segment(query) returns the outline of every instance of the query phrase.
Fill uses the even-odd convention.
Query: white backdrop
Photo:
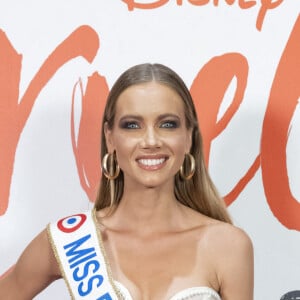
[[[299,0],[259,1],[208,1],[168,0],[153,1],[97,0],[7,1],[1,0],[0,7],[0,125],[0,275],[11,267],[30,240],[50,222],[63,216],[93,207],[81,183],[71,138],[71,109],[73,88],[81,78],[84,91],[89,77],[96,72],[104,76],[109,88],[121,72],[135,64],[145,62],[159,62],[170,66],[182,76],[188,87],[197,88],[196,75],[215,58],[224,58],[229,54],[244,58],[248,69],[244,94],[229,123],[221,126],[221,132],[212,140],[209,159],[209,170],[222,195],[227,195],[238,183],[258,156],[253,174],[248,176],[244,186],[230,201],[229,209],[237,226],[241,227],[251,236],[255,251],[255,299],[278,299],[288,291],[300,290],[300,225],[297,217],[300,213],[299,203],[300,195],[300,109],[295,104],[286,135],[288,139],[284,157],[278,157],[276,150],[282,147],[281,125],[288,115],[286,111],[293,88],[298,102],[300,94],[296,86],[300,84],[300,48],[294,45],[300,45]],[[274,178],[283,170],[276,168],[278,161],[286,161],[289,186],[294,199],[294,206],[289,204],[289,195],[279,194],[278,199],[267,192],[273,188],[285,192]],[[281,96],[270,97],[272,89],[277,83],[276,76],[280,62],[285,66],[291,61],[287,76],[283,76],[289,83]],[[61,281],[54,284],[35,299],[68,299],[68,292]],[[234,75],[225,93],[217,117],[220,121],[229,107],[238,84]],[[80,91],[77,84],[75,96],[75,128],[78,135],[82,111]],[[262,150],[261,160],[270,156],[275,171],[262,172],[259,156]],[[267,111],[275,115],[273,123],[262,132]],[[80,27],[77,40],[67,43],[68,37]],[[23,100],[32,100],[32,107],[20,106]],[[45,75],[37,72],[46,61]],[[59,45],[67,45],[62,53],[57,50]],[[293,51],[285,52],[288,44],[294,46]],[[294,210],[290,214],[284,211],[285,206]],[[76,50],[80,54],[86,52],[86,58],[76,55]],[[271,97],[277,104],[272,107]],[[136,7],[130,11],[129,3]],[[294,43],[287,43],[292,36]],[[15,51],[17,57],[10,56]],[[53,52],[60,54],[52,57]]]

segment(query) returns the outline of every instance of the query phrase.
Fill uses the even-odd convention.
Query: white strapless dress
[[[192,287],[183,290],[177,293],[169,299],[167,300],[221,300],[220,296],[219,295],[216,291],[211,288],[207,287]],[[117,281],[114,281],[116,287],[119,293],[123,300],[134,300],[130,294],[128,290],[124,285]]]

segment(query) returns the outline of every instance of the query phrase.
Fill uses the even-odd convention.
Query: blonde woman
[[[13,270],[0,284],[0,299],[31,299],[54,280],[64,277],[72,299],[182,300],[186,299],[201,300],[253,300],[253,251],[250,239],[242,230],[232,225],[231,219],[206,170],[202,152],[202,142],[195,110],[190,93],[181,78],[171,68],[158,64],[142,64],[130,68],[121,75],[112,88],[107,100],[102,126],[102,176],[98,196],[92,211],[64,218],[48,226],[25,250]]]

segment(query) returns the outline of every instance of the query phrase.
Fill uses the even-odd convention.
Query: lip
[[[136,163],[137,162],[139,167],[145,170],[158,170],[162,168],[165,164],[169,157],[165,155],[160,155],[150,156],[146,155],[148,156],[141,156],[136,159]]]

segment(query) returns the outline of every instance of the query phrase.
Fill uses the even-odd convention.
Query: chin
[[[146,188],[148,189],[152,189],[157,187],[160,185],[156,183],[155,184],[152,180],[151,182],[142,182],[141,185],[142,185]]]
[[[151,180],[147,181],[146,180],[141,184],[144,184],[144,187],[148,189],[152,189],[164,187],[169,185],[168,181],[155,180]]]
[[[146,185],[145,187],[148,189],[153,189],[157,187],[158,186],[152,185]]]

